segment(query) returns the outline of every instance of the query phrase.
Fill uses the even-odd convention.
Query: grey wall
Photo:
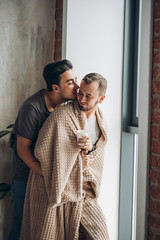
[[[14,122],[19,108],[23,101],[29,96],[39,89],[45,86],[42,73],[44,65],[49,62],[53,61],[54,51],[55,17],[55,4],[54,0],[0,0],[0,130],[4,129],[5,127]],[[9,136],[0,139],[0,182],[11,183],[10,175],[12,151],[9,147]],[[2,200],[0,200],[0,240],[6,240],[10,227],[12,219],[12,210],[11,195],[10,193]]]

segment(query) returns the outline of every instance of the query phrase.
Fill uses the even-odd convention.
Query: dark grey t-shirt
[[[31,147],[34,151],[34,147],[38,136],[39,131],[46,119],[49,115],[50,113],[47,108],[44,97],[43,92],[43,90],[41,90],[36,93],[27,99],[22,105],[18,113],[18,115],[14,125],[13,132],[16,136],[20,136],[28,139],[32,141],[32,145]],[[29,171],[30,170],[23,160],[18,156],[17,152],[16,141],[15,143],[13,161],[13,167],[12,176],[14,179],[21,180],[26,180],[28,179]]]

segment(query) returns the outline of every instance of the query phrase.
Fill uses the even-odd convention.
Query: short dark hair
[[[86,75],[82,80],[84,80],[86,84],[89,84],[95,81],[99,83],[99,87],[100,95],[105,94],[107,89],[107,80],[101,75],[97,73],[90,73]]]
[[[65,59],[64,60],[58,61],[51,63],[47,64],[44,68],[43,72],[43,76],[46,82],[47,88],[50,91],[52,91],[52,84],[54,84],[59,85],[60,79],[60,75],[64,73],[64,72],[68,70],[73,69],[72,63],[69,60]]]

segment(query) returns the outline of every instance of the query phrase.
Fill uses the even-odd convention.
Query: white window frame
[[[139,127],[138,134],[139,132],[138,155],[138,167],[137,190],[137,207],[136,238],[137,240],[142,239],[147,239],[147,226],[148,196],[149,198],[148,189],[148,185],[149,175],[148,173],[149,169],[150,135],[150,104],[151,94],[152,60],[152,43],[153,33],[152,35],[153,10],[152,1],[148,0],[141,0],[141,33],[140,40],[139,63]]]

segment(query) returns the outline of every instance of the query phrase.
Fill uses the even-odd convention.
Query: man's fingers
[[[93,147],[91,143],[85,142],[87,143],[78,143],[79,148],[80,148],[87,149],[85,150],[91,151]]]
[[[86,150],[81,150],[81,152],[80,152],[82,157],[84,158],[84,157]]]

